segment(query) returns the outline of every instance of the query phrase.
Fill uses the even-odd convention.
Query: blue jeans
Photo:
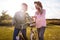
[[[37,29],[39,38],[39,40],[44,40],[44,37],[45,27],[42,27]]]
[[[16,35],[17,37],[20,30],[15,28],[14,30],[13,39],[14,40],[16,40]],[[25,29],[21,30],[21,31],[25,40],[27,40],[26,33],[26,29]],[[20,40],[20,39],[19,38],[19,40]]]

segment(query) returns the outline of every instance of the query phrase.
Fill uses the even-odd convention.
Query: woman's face
[[[35,7],[39,12],[41,9],[41,7],[36,4],[35,3]]]

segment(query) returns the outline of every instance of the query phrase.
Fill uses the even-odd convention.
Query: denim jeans
[[[47,27],[40,27],[42,28],[37,28],[39,40],[44,40],[44,36],[45,28]]]
[[[13,40],[16,40],[16,35],[17,37],[20,30],[15,28],[14,31],[13,36]],[[25,29],[21,30],[21,31],[25,40],[27,40],[26,33],[26,29]],[[19,38],[19,40],[20,40],[20,39]]]

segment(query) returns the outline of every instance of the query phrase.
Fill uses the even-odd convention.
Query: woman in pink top
[[[36,15],[32,17],[35,18],[36,25],[37,31],[38,29],[39,40],[44,40],[44,34],[46,25],[45,12],[45,11],[42,6],[41,2],[37,1],[34,2],[35,6],[36,10],[37,10],[35,14]]]

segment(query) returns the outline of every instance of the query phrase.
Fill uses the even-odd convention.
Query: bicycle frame
[[[32,29],[33,26],[29,24],[31,24],[35,22],[30,23],[30,22],[24,24],[23,23],[22,27],[25,25],[27,25],[31,27],[31,31],[30,40],[33,40],[37,38],[35,37],[34,39],[35,33],[33,32],[37,32],[32,30],[33,28]],[[20,40],[25,40],[21,31],[22,30],[23,30],[22,28],[19,32],[19,34],[17,38],[17,40],[22,39]]]

